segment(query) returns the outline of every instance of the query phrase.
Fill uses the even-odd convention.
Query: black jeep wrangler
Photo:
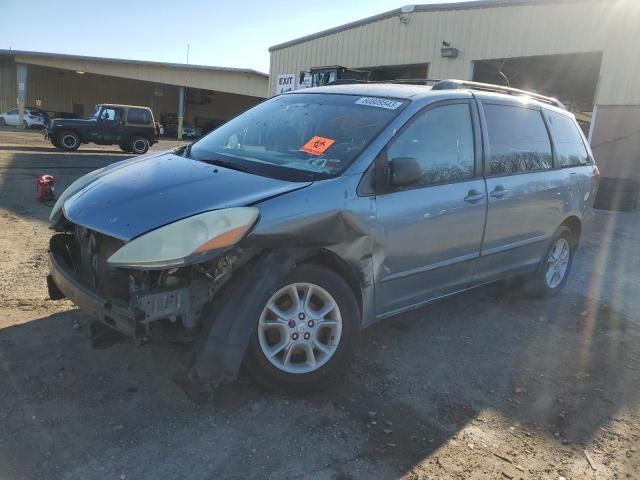
[[[124,152],[133,153],[137,155],[145,153],[159,138],[159,126],[154,120],[152,111],[148,107],[108,104],[99,104],[88,118],[84,119],[59,118],[50,121],[43,131],[45,139],[49,139],[56,148],[67,151],[74,151],[78,149],[81,143],[87,143],[91,142],[102,145],[118,144]]]

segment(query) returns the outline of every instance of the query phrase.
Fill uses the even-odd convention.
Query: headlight
[[[253,207],[241,207],[224,209],[200,214],[175,222],[145,234],[127,243],[112,255],[107,261],[110,266],[119,267],[154,269],[167,268],[197,263],[207,259],[214,251],[235,244],[248,232],[258,219],[259,213],[258,209]]]
[[[54,224],[59,220],[62,213],[62,208],[66,200],[89,184],[99,176],[103,170],[102,168],[91,172],[81,177],[72,183],[59,197],[54,205],[49,218]]]

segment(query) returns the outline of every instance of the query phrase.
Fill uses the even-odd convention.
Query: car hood
[[[90,183],[65,201],[63,209],[65,217],[71,222],[113,237],[127,241],[154,229],[181,219],[211,210],[248,205],[308,186],[312,182],[289,182],[215,166],[169,153],[139,157],[106,168]]]
[[[51,120],[52,127],[59,126],[76,126],[92,124],[95,121],[91,119],[75,118],[58,118]]]

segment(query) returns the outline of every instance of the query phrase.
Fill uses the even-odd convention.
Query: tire
[[[141,155],[147,152],[149,148],[150,144],[148,139],[142,136],[135,136],[130,139],[129,146],[130,152],[136,155]]]
[[[71,131],[62,131],[58,136],[56,140],[62,150],[67,151],[74,151],[78,149],[80,145],[80,138],[75,132]]]
[[[23,121],[23,126],[25,130],[31,129],[30,128],[29,124],[25,121]]]
[[[554,233],[548,248],[536,271],[530,277],[528,282],[527,289],[530,294],[536,297],[545,297],[552,296],[560,292],[566,283],[570,273],[577,244],[577,239],[574,233],[568,227],[562,226]],[[561,258],[560,263],[554,262],[553,257]],[[551,269],[556,271],[554,275]]]
[[[255,328],[250,340],[245,359],[246,369],[259,385],[269,390],[283,394],[301,394],[322,389],[342,376],[348,367],[359,336],[360,326],[360,311],[354,294],[348,283],[335,272],[310,262],[296,267],[281,284],[272,289],[255,308]],[[287,306],[292,304],[292,287],[296,288],[301,303],[311,288],[310,305],[301,311]],[[280,311],[283,321],[267,307],[269,303],[287,311]],[[335,307],[322,316],[323,320],[319,320],[317,313],[324,308],[328,308],[332,300]],[[310,361],[309,348],[312,353],[315,365]],[[268,358],[268,350],[276,353]]]
[[[0,127],[6,126],[6,122],[4,118],[2,117],[0,117]]]
[[[52,276],[48,275],[46,278],[47,287],[49,298],[52,300],[60,300],[66,298],[64,294],[58,287],[53,280]]]
[[[120,144],[119,146],[122,151],[126,153],[131,153],[130,147],[128,145],[124,144]]]

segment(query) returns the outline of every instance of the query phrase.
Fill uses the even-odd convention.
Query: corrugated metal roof
[[[0,55],[11,56],[23,56],[51,58],[57,58],[69,60],[90,61],[136,65],[147,65],[165,67],[188,70],[205,70],[215,72],[231,72],[252,74],[268,78],[268,74],[251,69],[227,67],[173,63],[160,62],[140,60],[122,59],[65,54],[44,52],[9,50],[4,50],[0,49]]]
[[[566,3],[579,3],[585,0],[473,0],[467,1],[433,4],[411,5],[399,8],[342,25],[275,45],[269,48],[269,52],[285,48],[294,45],[316,39],[339,32],[402,14],[417,11],[440,11],[470,9],[512,6],[555,4]],[[403,8],[411,8],[407,12],[403,12]]]

